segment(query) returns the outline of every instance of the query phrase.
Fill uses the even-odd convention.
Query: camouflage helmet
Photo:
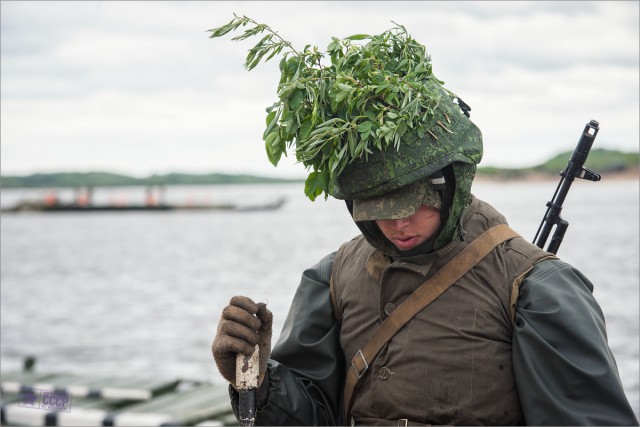
[[[468,117],[469,107],[433,80],[429,80],[441,98],[423,139],[416,132],[408,133],[403,136],[398,148],[391,145],[387,149],[375,151],[366,158],[360,158],[347,165],[337,179],[331,195],[338,199],[355,200],[381,196],[422,180],[450,167],[454,182],[454,192],[449,209],[444,215],[447,219],[436,241],[435,248],[441,247],[450,242],[463,210],[469,203],[472,183],[476,170],[476,166],[481,160],[483,151],[482,136],[478,127]]]
[[[459,162],[473,167],[473,174],[482,157],[482,138],[480,130],[465,114],[458,103],[454,102],[454,97],[434,80],[429,80],[439,94],[440,100],[424,138],[420,138],[416,132],[408,133],[404,135],[398,148],[391,145],[384,151],[377,150],[365,157],[361,157],[348,164],[338,177],[330,194],[337,199],[351,200],[383,195],[427,177],[449,165]]]

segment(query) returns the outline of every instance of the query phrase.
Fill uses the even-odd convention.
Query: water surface
[[[288,201],[279,211],[263,212],[188,211],[168,212],[21,214],[1,214],[1,370],[19,369],[24,355],[38,356],[37,369],[103,375],[130,375],[200,379],[222,382],[211,357],[210,346],[221,310],[233,295],[244,294],[268,303],[274,313],[274,331],[276,340],[302,272],[359,232],[348,216],[344,203],[333,199],[310,202],[303,195],[301,185],[244,185],[167,188],[167,200],[174,202],[226,202],[261,203],[284,195]],[[639,219],[638,182],[575,182],[562,214],[571,224],[558,255],[585,273],[596,284],[594,293],[606,316],[610,345],[615,355],[627,395],[634,408],[639,414]],[[504,213],[513,228],[532,241],[556,183],[503,183],[477,182],[472,191]],[[144,188],[96,189],[96,200],[143,201]],[[24,197],[41,197],[45,190],[2,190],[3,208]],[[66,189],[60,196],[73,197],[72,191]]]

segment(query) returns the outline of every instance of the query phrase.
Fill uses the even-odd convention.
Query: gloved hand
[[[263,303],[256,303],[246,296],[234,296],[227,307],[223,309],[216,336],[213,342],[212,351],[216,364],[223,377],[236,387],[236,357],[239,353],[249,356],[255,351],[255,344],[259,345],[259,386],[264,378],[267,364],[271,351],[272,323],[272,314]]]

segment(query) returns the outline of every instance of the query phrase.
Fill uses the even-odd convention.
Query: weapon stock
[[[578,143],[564,171],[560,173],[561,179],[553,196],[551,201],[547,203],[547,210],[535,236],[533,241],[538,247],[543,248],[554,226],[555,230],[551,240],[546,250],[551,253],[556,254],[568,227],[569,223],[560,216],[565,198],[575,178],[586,179],[592,181],[599,181],[602,176],[584,167],[587,158],[599,129],[599,123],[592,119],[585,127]]]

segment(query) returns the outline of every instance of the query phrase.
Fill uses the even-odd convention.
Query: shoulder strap
[[[500,244],[505,241],[518,236],[518,234],[505,224],[501,224],[486,231],[473,241],[417,289],[388,317],[383,321],[363,349],[359,350],[352,359],[351,364],[347,371],[344,393],[344,406],[345,422],[348,422],[352,397],[358,382],[382,348],[402,327],[418,313],[438,297]]]

